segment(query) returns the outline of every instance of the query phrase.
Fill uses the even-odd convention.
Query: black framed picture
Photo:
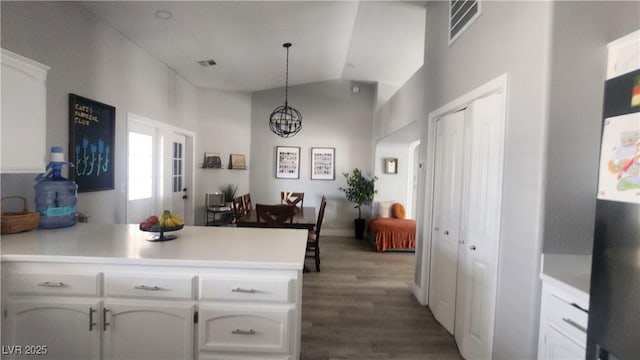
[[[397,163],[398,159],[396,158],[386,158],[385,161],[385,170],[384,172],[388,174],[397,174],[398,170],[397,167]]]
[[[335,148],[327,148],[313,147],[311,150],[311,180],[335,180]]]
[[[78,186],[78,192],[87,192],[114,189],[115,133],[115,107],[105,104],[74,94],[69,94],[69,161],[74,164],[74,168],[70,169],[70,179],[74,180]]]
[[[293,179],[299,179],[300,155],[300,147],[292,147],[276,146],[276,178]]]
[[[221,158],[220,154],[215,153],[211,153],[205,152],[204,156],[203,167],[204,168],[211,168],[218,169],[222,168],[222,165]]]

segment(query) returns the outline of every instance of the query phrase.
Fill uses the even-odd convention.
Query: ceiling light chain
[[[287,50],[286,63],[285,98],[284,106],[279,106],[271,113],[269,125],[272,132],[284,138],[286,138],[296,135],[301,129],[302,116],[300,112],[294,108],[288,106],[288,83],[289,49],[292,44],[290,43],[284,43],[283,45]]]

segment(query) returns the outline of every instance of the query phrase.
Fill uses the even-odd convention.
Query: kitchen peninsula
[[[78,224],[72,228],[36,231],[1,236],[2,262],[3,356],[21,358],[28,352],[46,354],[43,358],[88,359],[192,359],[245,359],[250,358],[279,359],[300,359],[302,274],[307,234],[307,230],[186,226],[176,233],[178,239],[162,242],[146,241],[151,234],[139,230],[137,225]]]

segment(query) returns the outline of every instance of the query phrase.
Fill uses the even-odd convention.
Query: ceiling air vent
[[[449,0],[449,45],[451,45],[477,18],[481,13],[481,0]]]
[[[208,59],[206,60],[202,60],[197,62],[203,67],[207,67],[216,65],[216,62],[212,59]]]

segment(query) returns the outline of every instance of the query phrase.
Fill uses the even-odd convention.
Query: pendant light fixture
[[[287,49],[285,95],[285,99],[284,106],[280,106],[273,110],[270,116],[269,125],[272,132],[284,138],[292,137],[301,130],[302,117],[300,112],[294,108],[290,107],[288,104],[288,66],[289,48],[293,45],[290,43],[284,43],[282,46]]]

